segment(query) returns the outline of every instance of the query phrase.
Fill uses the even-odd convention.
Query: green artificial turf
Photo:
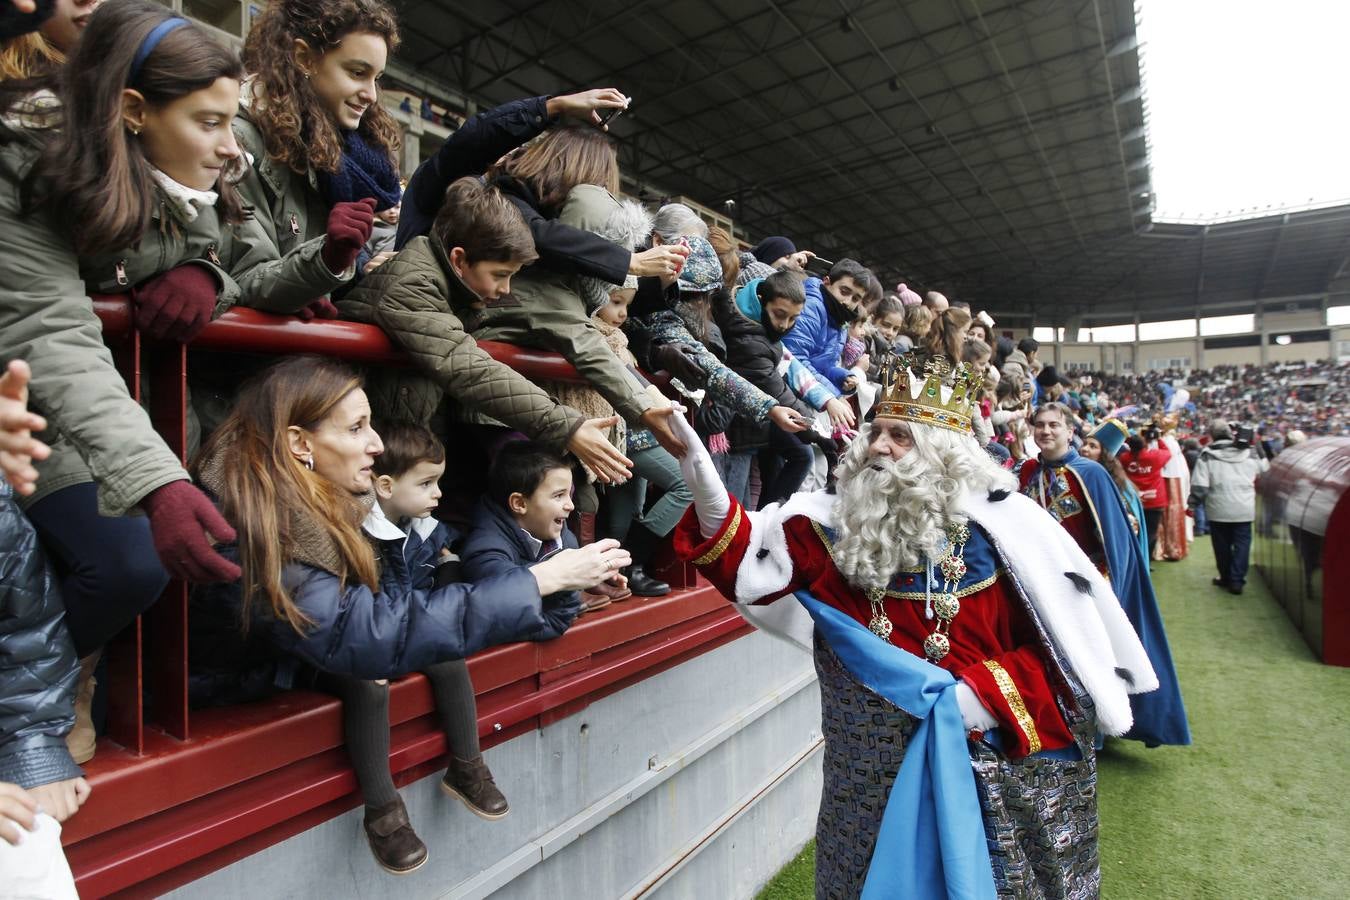
[[[1208,537],[1200,537],[1184,562],[1154,564],[1154,578],[1193,731],[1193,746],[1146,749],[1138,743],[1110,740],[1100,755],[1100,850],[1105,900],[1180,898],[1350,898],[1350,670],[1320,664],[1266,589],[1254,567],[1244,596],[1234,596],[1209,584],[1214,572]],[[760,893],[761,900],[793,900],[812,897],[814,848],[811,844]]]

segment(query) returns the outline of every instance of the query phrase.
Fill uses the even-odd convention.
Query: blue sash
[[[950,673],[882,640],[852,618],[814,598],[809,592],[799,591],[794,594],[810,614],[825,641],[854,679],[921,721],[910,739],[885,809],[862,894],[863,900],[928,900],[994,900],[996,892],[983,821],[962,718],[954,690],[957,681]]]

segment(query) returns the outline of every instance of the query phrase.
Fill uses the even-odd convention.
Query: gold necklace
[[[960,610],[960,601],[956,593],[958,584],[968,570],[962,556],[971,535],[968,525],[953,523],[945,527],[948,544],[944,554],[937,565],[943,579],[942,589],[935,597],[931,595],[931,565],[927,574],[926,588],[931,604],[929,615],[937,619],[937,625],[924,641],[924,653],[931,662],[938,662],[950,653],[949,633],[952,621]],[[885,588],[872,588],[867,591],[872,615],[868,627],[879,638],[889,641],[894,627],[884,608]]]

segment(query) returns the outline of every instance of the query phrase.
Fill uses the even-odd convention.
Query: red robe
[[[1109,575],[1107,557],[1100,538],[1101,527],[1094,517],[1092,505],[1079,478],[1066,464],[1053,468],[1056,484],[1062,488],[1054,496],[1043,498],[1027,491],[1033,481],[1041,479],[1044,486],[1049,484],[1048,476],[1042,475],[1041,461],[1037,459],[1024,461],[1018,473],[1019,490],[1041,503],[1070,535],[1097,569],[1105,575]]]
[[[1058,707],[1057,676],[1051,676],[1041,648],[1041,639],[1001,568],[994,576],[964,593],[958,590],[962,607],[949,626],[950,653],[936,664],[964,680],[999,722],[1004,752],[1012,758],[1068,746],[1073,739]],[[833,563],[828,534],[816,523],[804,516],[792,516],[783,525],[793,569],[787,587],[754,601],[767,604],[795,590],[808,589],[817,599],[847,614],[865,626],[872,620],[871,607],[866,595],[843,578]],[[690,509],[675,531],[675,549],[682,558],[691,559],[725,596],[734,598],[737,573],[749,545],[752,523],[734,496],[730,513],[715,537],[703,539],[694,510]],[[926,617],[923,572],[901,572],[882,604],[893,625],[890,643],[924,659],[923,643],[937,622]],[[905,590],[907,584],[918,588],[911,593]],[[1074,702],[1065,690],[1065,702]]]

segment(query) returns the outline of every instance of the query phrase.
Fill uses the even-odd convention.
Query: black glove
[[[700,365],[695,350],[687,344],[674,342],[652,347],[649,356],[653,368],[666,371],[692,389],[702,386],[706,380],[706,373]]]

